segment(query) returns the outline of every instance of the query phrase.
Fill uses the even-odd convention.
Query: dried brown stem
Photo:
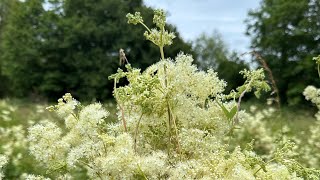
[[[272,70],[271,70],[266,62],[266,61],[258,52],[254,51],[246,53],[245,53],[240,56],[242,56],[246,54],[250,54],[256,57],[260,63],[263,68],[267,71],[269,78],[271,82],[271,84],[273,91],[276,95],[276,100],[275,100],[277,104],[279,110],[281,110],[281,103],[280,99],[279,90],[278,88],[272,72]]]

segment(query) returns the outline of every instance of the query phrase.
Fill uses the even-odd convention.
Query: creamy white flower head
[[[238,179],[245,180],[254,180],[256,179],[253,174],[253,172],[248,170],[243,166],[239,163],[237,163],[232,170],[227,178],[227,179],[234,180],[240,180]]]
[[[275,164],[271,164],[266,167],[267,171],[268,172],[259,171],[259,173],[258,173],[262,178],[263,179],[269,179],[273,180],[282,179],[302,180],[304,178],[297,177],[295,173],[290,173],[287,167],[283,165],[273,163]]]
[[[307,86],[304,91],[303,94],[306,98],[308,100],[315,98],[318,96],[317,92],[317,88],[316,88],[313,86]]]
[[[58,106],[57,110],[57,114],[61,117],[64,118],[70,114],[73,113],[74,110],[78,104],[79,104],[77,100],[73,99],[69,101],[68,101],[62,105]]]
[[[0,153],[0,169],[4,167],[8,162],[8,157],[4,155],[1,155]]]
[[[80,113],[79,116],[80,121],[86,121],[90,123],[99,124],[103,123],[104,121],[103,119],[107,117],[109,114],[109,112],[104,109],[100,103],[93,103],[95,104],[91,104],[83,108]]]
[[[49,178],[47,178],[43,176],[31,174],[27,174],[25,173],[21,175],[20,178],[24,180],[52,180]]]
[[[257,107],[255,105],[251,105],[250,108],[250,112],[253,113],[257,110]]]
[[[30,143],[29,148],[31,154],[39,161],[49,166],[56,164],[62,163],[64,160],[64,155],[69,148],[70,148],[70,144],[67,143],[61,139],[62,132],[60,128],[58,126],[51,122],[50,122],[45,121],[40,124],[35,125],[30,128],[29,129],[29,134],[28,139]]]
[[[75,129],[82,135],[90,136],[94,136],[97,137],[98,135],[99,127],[105,122],[104,120],[109,114],[109,112],[104,109],[100,103],[93,103],[95,104],[91,104],[83,108],[80,112],[78,117],[79,117],[78,121],[74,126]]]
[[[139,165],[141,169],[146,175],[152,179],[158,179],[166,173],[167,167],[168,166],[166,163],[168,157],[164,152],[158,151],[159,152],[154,152],[150,155],[139,159]]]
[[[70,129],[74,127],[77,123],[77,120],[75,116],[71,114],[69,114],[65,119],[65,124],[68,129]]]

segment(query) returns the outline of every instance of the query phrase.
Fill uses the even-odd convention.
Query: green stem
[[[318,64],[318,74],[320,78],[320,64]]]
[[[151,33],[151,30],[142,22],[139,23],[141,24],[146,28],[149,33]]]
[[[164,46],[163,41],[164,27],[161,28],[160,39],[160,44],[162,45],[159,46],[160,48],[161,59],[164,60],[164,52],[163,48]]]
[[[175,130],[175,134],[177,143],[177,150],[180,155],[181,155],[181,148],[178,135],[178,130],[176,122],[174,117],[172,114],[172,119]],[[172,108],[169,106],[170,111],[173,115],[172,111],[173,112],[171,109]]]
[[[251,80],[246,87],[246,88],[240,95],[238,101],[237,108],[237,112],[235,120],[235,122],[233,123],[238,124],[239,122],[238,115],[240,111],[241,101],[243,97],[248,90],[251,85],[252,81],[253,80]]]
[[[167,126],[168,134],[168,138],[169,142],[167,148],[168,154],[170,154],[171,137],[171,128],[172,130],[171,123],[172,123],[171,118],[171,113],[168,101],[167,103],[167,107],[168,117]]]
[[[137,138],[139,127],[143,114],[143,112],[140,117],[136,126],[134,138],[134,149],[136,153],[137,151]]]
[[[164,53],[163,46],[161,46],[160,49],[161,59],[164,60]]]
[[[122,106],[121,105],[120,103],[119,105],[119,109],[120,107],[121,114],[123,125],[125,132],[127,132],[126,121],[124,115],[124,110]]]
[[[140,166],[139,165],[138,163],[137,167],[138,165],[138,169],[145,180],[148,180],[147,176],[145,174],[142,170]]]
[[[252,175],[256,176],[256,174],[263,168],[260,164],[260,168]],[[272,159],[268,161],[265,163],[266,165],[271,162],[275,160],[275,158],[272,158]]]

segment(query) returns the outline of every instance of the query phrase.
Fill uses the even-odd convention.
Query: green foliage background
[[[108,76],[116,71],[119,65],[119,49],[123,48],[126,52],[130,63],[143,69],[160,59],[157,49],[138,36],[144,32],[142,28],[133,29],[127,24],[125,16],[128,12],[140,11],[148,17],[152,17],[152,9],[145,7],[141,1],[133,0],[120,1],[114,0],[98,0],[93,3],[89,0],[68,0],[64,1],[52,0],[50,5],[43,0],[29,0],[22,2],[15,0],[1,0],[1,7],[6,10],[1,12],[5,15],[1,28],[0,59],[2,70],[3,78],[8,78],[10,83],[4,90],[11,95],[20,97],[29,96],[41,96],[55,99],[65,92],[72,92],[75,96],[85,100],[104,99],[111,97],[112,91],[112,82],[107,80]],[[192,53],[190,44],[183,41],[176,32],[175,48],[165,49],[169,57],[173,57],[180,51]],[[145,21],[150,24],[153,19],[150,18]],[[171,31],[176,31],[174,26],[170,26]]]
[[[262,0],[259,8],[249,11],[247,22],[247,34],[252,38],[251,47],[260,53],[266,60],[273,72],[279,88],[282,103],[287,104],[296,105],[303,102],[303,98],[302,93],[304,88],[309,84],[320,86],[319,80],[315,77],[317,73],[311,58],[320,53],[320,38],[319,34],[320,24],[320,1],[314,0]]]
[[[123,48],[130,63],[134,66],[143,69],[160,59],[157,48],[138,36],[144,32],[143,27],[133,28],[126,23],[125,15],[129,12],[139,11],[146,17],[145,21],[148,26],[152,23],[152,9],[145,6],[142,0],[98,0],[94,2],[87,0],[49,0],[27,0],[23,2],[16,0],[0,0],[0,82],[0,97],[10,96],[36,98],[54,100],[61,96],[64,92],[70,92],[76,97],[82,100],[107,99],[111,97],[113,84],[106,79],[110,74],[115,73],[119,65],[119,49]],[[309,84],[319,86],[320,82],[313,78],[317,72],[310,59],[320,53],[320,40],[319,36],[320,22],[320,2],[315,0],[262,0],[259,8],[250,11],[246,21],[247,33],[252,39],[251,48],[260,54],[266,61],[272,71],[279,89],[282,105],[295,105],[303,103],[302,90]],[[217,71],[220,77],[228,82],[227,92],[243,83],[241,77],[238,72],[248,66],[237,53],[229,50],[218,33],[200,35],[194,42],[185,42],[181,37],[173,25],[168,25],[170,31],[174,31],[177,36],[174,40],[175,47],[165,48],[166,56],[173,58],[180,51],[191,54],[195,57],[196,63],[202,70],[212,67]]]
[[[217,71],[220,78],[225,80],[227,82],[227,86],[225,90],[227,93],[244,83],[242,76],[238,73],[242,70],[249,67],[243,60],[239,59],[239,55],[235,52],[230,52],[227,46],[224,42],[220,34],[216,31],[211,34],[207,35],[208,34],[203,34],[195,40],[194,45],[194,50],[196,54],[198,67],[201,69],[205,70],[210,67]]]

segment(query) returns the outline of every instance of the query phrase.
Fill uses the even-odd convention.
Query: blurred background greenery
[[[142,0],[98,0],[94,2],[87,0],[0,0],[0,82],[0,97],[13,97],[44,101],[53,101],[66,92],[70,92],[79,99],[87,101],[98,100],[104,100],[112,98],[112,82],[107,79],[110,74],[115,73],[119,65],[118,49],[123,48],[131,64],[142,69],[159,60],[159,50],[141,36],[145,30],[141,27],[133,27],[127,24],[125,16],[128,12],[140,11],[146,18],[146,24],[151,24],[152,18],[152,8],[146,6]],[[319,86],[320,82],[316,77],[316,68],[311,60],[313,56],[320,54],[320,2],[316,0],[261,0],[259,8],[249,11],[246,20],[247,34],[251,39],[251,48],[263,57],[272,71],[278,87],[282,105],[289,105],[305,104],[302,92],[307,85]],[[212,67],[218,72],[220,77],[228,82],[227,92],[244,83],[238,72],[242,69],[251,67],[261,66],[254,56],[249,58],[256,62],[254,66],[252,62],[244,61],[240,54],[229,49],[219,32],[201,35],[193,41],[184,41],[174,25],[168,24],[170,30],[175,32],[177,37],[174,41],[174,45],[164,50],[167,57],[173,58],[181,51],[191,54],[195,57],[195,63],[203,70]]]

